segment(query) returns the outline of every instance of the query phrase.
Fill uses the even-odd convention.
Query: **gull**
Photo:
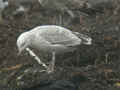
[[[92,38],[91,38],[86,35],[82,34],[78,32],[73,32],[70,30],[64,27],[59,26],[55,25],[41,25],[43,26],[38,26],[28,31],[24,32],[21,34],[20,35],[17,39],[17,42],[18,52],[19,50],[18,55],[20,55],[24,50],[28,51],[30,55],[34,57],[38,62],[40,64],[46,68],[48,70],[45,70],[49,73],[54,71],[55,61],[55,57],[57,53],[63,53],[72,51],[76,49],[76,47],[80,45],[81,44],[91,45],[92,43]],[[52,53],[52,59],[49,65],[50,66],[48,66],[40,60],[40,58],[30,49],[33,48],[39,50],[41,52],[43,51],[47,53],[47,52]]]

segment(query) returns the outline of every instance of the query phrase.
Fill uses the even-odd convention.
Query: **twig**
[[[106,53],[105,56],[105,63],[108,64],[108,59],[109,53]]]
[[[2,68],[1,71],[6,71],[18,69],[22,67],[23,65],[24,64],[20,64],[6,68]]]
[[[47,69],[48,68],[46,64],[41,61],[40,59],[31,49],[27,48],[26,47],[26,51],[28,51],[31,56],[35,58],[36,61],[37,59],[37,62]]]

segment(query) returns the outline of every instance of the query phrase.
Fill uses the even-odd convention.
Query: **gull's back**
[[[70,45],[68,44],[74,45],[72,44],[76,45],[74,44],[80,44],[81,41],[80,38],[79,38],[74,34],[73,34],[71,30],[70,32],[70,30],[63,27],[58,26],[54,25],[46,25],[44,26],[39,26],[30,31],[31,33],[35,33],[37,37],[41,37],[45,39],[47,41],[53,44],[61,44],[65,45],[63,44]]]
[[[65,51],[65,52],[70,49],[74,47],[75,46],[80,45],[81,41],[81,39],[80,39],[75,35],[71,33],[73,32],[65,28],[59,26],[53,25],[46,25],[44,26],[39,26],[29,31],[29,33],[31,33],[34,37],[32,41],[31,40],[32,44],[31,46],[34,48],[45,51],[49,52],[50,50],[50,53],[53,49],[57,52],[60,52]]]

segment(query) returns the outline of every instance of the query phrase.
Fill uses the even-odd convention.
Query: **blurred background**
[[[1,90],[18,90],[14,88],[23,88],[24,90],[28,90],[28,87],[30,90],[51,90],[45,87],[55,84],[56,86],[56,82],[60,82],[57,85],[63,88],[59,90],[76,90],[84,90],[82,89],[89,90],[118,90],[120,87],[120,47],[120,0],[0,0],[0,86]],[[45,73],[41,72],[38,72],[41,67],[38,63],[33,60],[35,58],[30,57],[26,51],[21,57],[17,57],[17,52],[16,43],[17,37],[23,32],[31,29],[37,26],[42,25],[53,25],[51,24],[62,26],[67,28],[73,31],[76,31],[85,34],[89,36],[93,39],[93,44],[89,46],[81,45],[78,49],[79,53],[76,57],[76,51],[71,53],[66,53],[62,55],[58,55],[56,61],[56,69],[54,73],[50,74]],[[48,61],[51,59],[49,55],[47,55],[40,53],[41,57],[44,61]],[[63,89],[66,85],[68,86],[72,84],[73,89]],[[66,80],[70,82],[63,85],[60,84],[67,81]],[[61,83],[60,80],[64,80]],[[58,90],[56,89],[50,89],[53,90]]]

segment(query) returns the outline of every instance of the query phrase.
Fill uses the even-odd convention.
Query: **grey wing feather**
[[[42,37],[46,38],[44,39],[46,40],[52,44],[59,44],[67,46],[75,46],[77,43],[76,44],[77,40],[78,39],[74,38],[70,37],[70,36],[63,33],[59,34],[61,33],[57,34],[53,34],[43,35]]]

